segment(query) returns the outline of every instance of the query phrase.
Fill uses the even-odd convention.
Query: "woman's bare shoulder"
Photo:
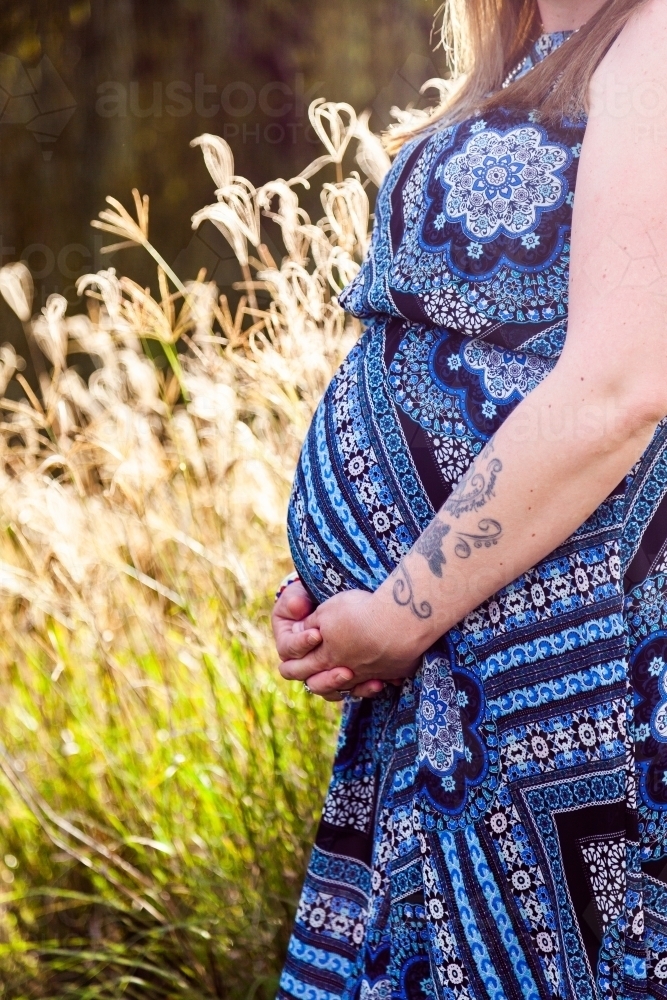
[[[629,79],[646,78],[648,73],[655,79],[667,79],[667,0],[648,0],[640,4],[621,32],[618,38],[603,61],[598,72],[602,75],[610,71],[621,72]]]
[[[644,371],[648,391],[661,399],[667,370],[667,356],[664,349],[667,296],[667,115],[667,0],[650,0],[634,14],[596,72],[591,89],[590,116],[580,159],[573,223],[570,331],[585,339],[592,324],[605,332],[599,343],[600,350],[624,350],[629,338],[636,349],[642,344],[642,359],[649,359],[656,369]]]
[[[596,71],[592,79],[589,98],[591,126],[605,122],[620,139],[630,130],[636,132],[643,122],[653,133],[659,124],[664,123],[667,137],[667,0],[650,0],[640,5],[623,29]]]

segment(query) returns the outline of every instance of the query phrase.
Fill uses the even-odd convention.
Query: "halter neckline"
[[[503,85],[504,89],[525,75],[560,47],[574,35],[577,31],[559,31],[561,32],[544,33],[533,43],[525,57],[508,76]]]

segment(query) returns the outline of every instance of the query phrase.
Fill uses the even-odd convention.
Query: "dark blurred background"
[[[430,0],[70,0],[1,0],[0,11],[0,262],[24,258],[35,276],[37,310],[56,289],[75,301],[74,283],[79,275],[112,264],[145,283],[152,282],[153,267],[141,250],[123,251],[112,259],[99,253],[104,237],[89,226],[110,193],[130,206],[133,185],[151,196],[151,240],[187,280],[203,265],[222,287],[238,278],[223,241],[205,228],[193,239],[190,214],[213,200],[213,184],[191,139],[205,131],[225,136],[234,149],[237,171],[258,184],[276,177],[291,177],[322,152],[308,123],[307,107],[315,97],[349,102],[358,110],[373,109],[371,125],[377,132],[388,125],[390,106],[419,102],[418,86],[442,69],[442,53],[433,54],[429,36],[436,4]],[[21,338],[3,302],[0,306],[1,340]],[[317,205],[307,205],[319,218]]]

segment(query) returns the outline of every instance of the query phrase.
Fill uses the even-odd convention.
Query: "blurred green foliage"
[[[327,778],[337,714],[307,700],[303,692],[278,682],[239,641],[230,643],[224,662],[155,652],[138,658],[126,652],[126,676],[119,661],[113,669],[72,642],[72,636],[53,624],[51,634],[63,657],[61,683],[53,683],[50,654],[28,639],[20,665],[2,643],[0,776],[0,997],[4,1000],[247,1000],[271,1000],[276,988]],[[164,647],[173,652],[176,643],[167,639]]]

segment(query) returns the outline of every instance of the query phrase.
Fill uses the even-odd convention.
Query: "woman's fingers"
[[[321,636],[318,630],[299,628],[294,632],[295,623],[300,623],[312,613],[313,603],[301,583],[297,582],[287,587],[274,606],[272,617],[272,624],[277,651],[281,660],[296,660],[305,656],[321,643]]]
[[[312,601],[304,587],[299,581],[287,587],[276,603],[275,607],[275,611],[279,617],[290,619],[292,622],[304,620],[313,613],[314,607]]]
[[[324,645],[321,643],[304,657],[295,659],[288,659],[280,665],[280,672],[285,680],[306,681],[315,674],[336,669],[343,671],[346,679],[353,679],[352,672],[342,667],[336,667],[335,663],[332,664]]]
[[[383,681],[373,680],[375,681],[370,681],[353,688],[351,693],[357,698],[368,699],[374,698],[383,692],[385,685]]]
[[[337,668],[333,670],[321,672],[310,677],[307,681],[308,688],[312,694],[331,700],[340,700],[343,694],[349,686],[353,678],[353,673],[345,668]]]
[[[344,701],[344,694],[336,692],[335,694],[325,695],[318,696],[327,702],[332,703],[340,703]]]
[[[324,661],[321,646],[303,658],[295,660],[288,660],[280,665],[280,673],[285,680],[307,682],[311,688],[310,680],[317,675],[323,675],[331,683],[318,685],[317,694],[334,693],[345,688],[349,688],[354,681],[354,673],[346,667],[337,667],[333,668]]]
[[[351,693],[354,697],[368,699],[374,698],[381,694],[385,687],[385,683],[378,680],[369,681],[348,690],[349,683],[343,688],[339,688],[339,678],[336,671],[325,671],[309,679],[307,683],[309,691],[313,694],[324,698],[328,701],[340,701],[346,693]]]
[[[297,582],[287,587],[275,604],[272,613],[272,625],[275,639],[280,653],[280,644],[284,644],[285,633],[291,632],[296,622],[300,622],[307,618],[313,611],[312,601],[301,584]],[[310,630],[301,628],[298,632],[305,632]],[[283,651],[287,651],[285,646]]]
[[[319,620],[318,611],[309,614],[296,622],[293,626],[296,631],[314,629],[318,628]]]
[[[293,632],[291,627],[278,630],[276,634],[276,646],[280,659],[284,661],[299,660],[311,653],[322,641],[321,634],[316,630],[309,630],[305,632]]]

